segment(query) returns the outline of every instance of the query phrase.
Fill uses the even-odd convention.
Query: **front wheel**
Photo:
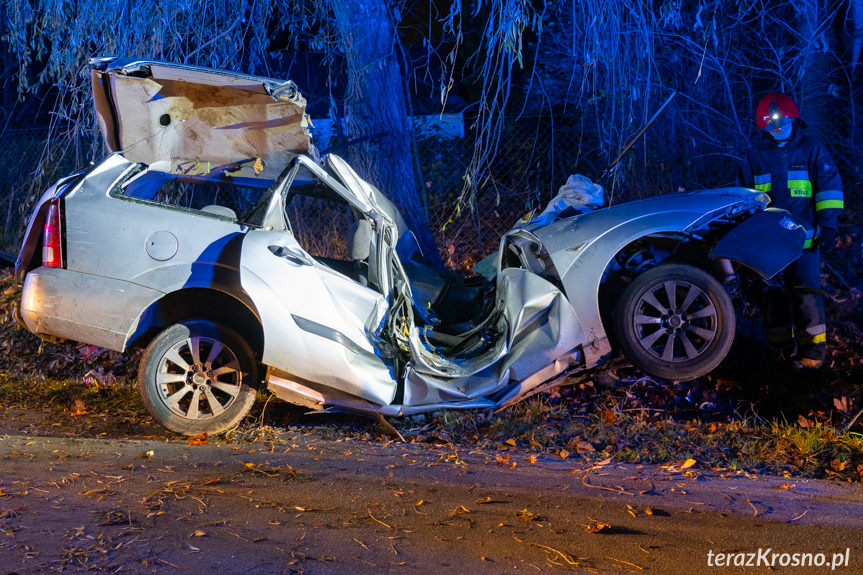
[[[152,415],[169,430],[185,435],[218,434],[238,424],[250,410],[256,395],[257,362],[248,344],[232,330],[206,320],[189,320],[172,326],[160,333],[149,345],[142,356],[138,377],[138,389],[145,405]]]
[[[683,264],[664,264],[651,269],[638,276],[625,290],[617,304],[615,316],[615,328],[623,352],[634,365],[652,376],[678,381],[686,381],[709,373],[725,358],[733,342],[735,331],[735,317],[732,303],[720,283],[708,273],[698,268]]]

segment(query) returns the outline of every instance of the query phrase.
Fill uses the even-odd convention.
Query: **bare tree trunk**
[[[424,254],[437,265],[442,265],[441,260],[420,201],[412,164],[410,130],[402,72],[398,61],[394,26],[387,9],[386,0],[329,0],[344,48],[348,69],[348,82],[345,103],[346,130],[349,139],[356,142],[349,147],[349,158],[353,167],[399,206],[408,225],[415,234]]]

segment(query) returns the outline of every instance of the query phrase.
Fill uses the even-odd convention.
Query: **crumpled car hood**
[[[306,101],[292,82],[171,63],[111,58],[94,58],[90,62],[93,96],[97,119],[105,142],[112,151],[120,152],[130,161],[144,163],[165,172],[202,176],[208,174],[274,180],[294,156],[313,153],[305,111]]]

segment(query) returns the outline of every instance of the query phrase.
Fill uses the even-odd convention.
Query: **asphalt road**
[[[863,488],[829,481],[753,476],[740,473],[613,464],[590,467],[581,461],[531,457],[516,450],[495,453],[460,451],[457,446],[325,440],[302,431],[275,442],[191,445],[179,438],[57,437],[43,412],[0,410],[0,574],[70,572],[214,574],[218,573],[403,574],[603,573],[863,573]],[[792,563],[796,561],[826,562],[825,566],[781,567],[783,560]],[[722,553],[722,561],[751,562],[752,568],[715,566]]]

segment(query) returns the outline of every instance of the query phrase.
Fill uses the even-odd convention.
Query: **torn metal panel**
[[[508,268],[501,272],[499,280],[502,297],[510,327],[510,351],[499,369],[507,371],[512,379],[518,381],[525,380],[559,358],[574,353],[575,348],[584,342],[585,332],[573,312],[572,307],[563,293],[549,282],[527,271],[516,268]]]
[[[200,176],[211,174],[274,180],[294,156],[311,152],[311,142],[305,110],[306,101],[292,82],[159,62],[100,59],[91,61],[91,76],[97,119],[106,143],[111,150],[121,152],[131,161],[154,165],[167,172]]]
[[[772,278],[798,258],[802,253],[806,234],[805,229],[792,220],[787,211],[769,208],[764,211],[756,214],[732,229],[719,241],[709,255],[712,258],[726,258],[746,265],[768,279]]]
[[[470,401],[485,397],[509,382],[502,381],[489,369],[467,377],[455,378],[443,378],[422,373],[409,367],[405,376],[405,394],[403,407],[408,408]]]
[[[575,349],[583,339],[583,332],[562,292],[551,283],[525,270],[518,268],[509,268],[502,271],[498,279],[498,309],[492,314],[499,316],[492,331],[488,332],[489,326],[479,326],[474,337],[485,336],[497,338],[487,351],[475,357],[462,358],[445,355],[446,349],[438,352],[418,337],[419,333],[414,327],[411,334],[412,362],[406,380],[404,405],[411,406],[433,403],[471,400],[508,392],[515,384],[547,370],[548,366],[564,356],[580,356]],[[564,370],[572,362],[568,359],[561,364]]]

